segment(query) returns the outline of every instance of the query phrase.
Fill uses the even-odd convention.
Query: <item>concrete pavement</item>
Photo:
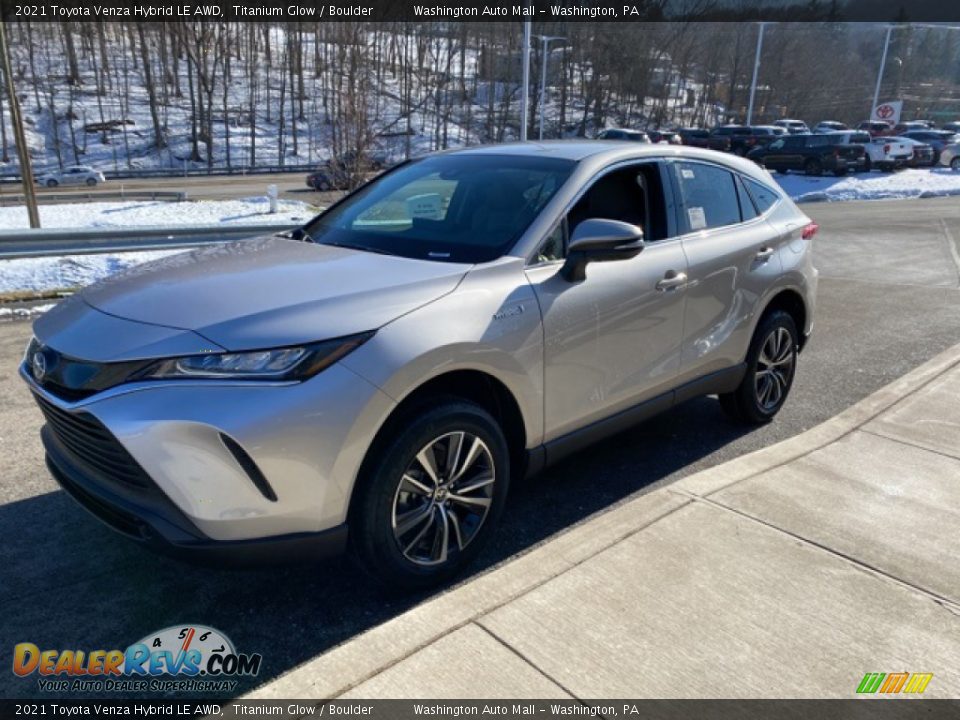
[[[699,473],[605,511],[505,565],[390,620],[309,661],[247,696],[255,698],[613,698],[852,698],[865,672],[934,673],[923,697],[960,698],[960,567],[956,543],[960,533],[960,344],[818,426],[788,440]]]

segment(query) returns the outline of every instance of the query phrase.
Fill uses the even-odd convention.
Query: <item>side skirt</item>
[[[627,409],[593,423],[527,451],[526,477],[534,475],[562,459],[603,439],[621,432],[677,405],[700,396],[730,392],[737,388],[746,373],[746,362],[709,374]]]

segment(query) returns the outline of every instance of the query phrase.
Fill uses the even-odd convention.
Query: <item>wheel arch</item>
[[[807,305],[801,293],[791,288],[785,288],[778,291],[769,299],[763,310],[757,317],[755,327],[769,314],[778,310],[784,311],[792,317],[799,332],[799,350],[802,350],[807,338],[805,331],[808,315]]]
[[[490,413],[500,426],[507,441],[513,477],[521,477],[524,473],[527,460],[526,448],[529,431],[516,396],[505,383],[494,375],[484,370],[469,368],[461,368],[447,371],[423,381],[398,402],[380,426],[364,456],[358,477],[362,476],[372,461],[409,415],[439,398],[458,398],[474,403]]]

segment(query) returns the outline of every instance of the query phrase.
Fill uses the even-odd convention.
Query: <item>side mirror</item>
[[[587,219],[577,225],[569,242],[566,260],[560,271],[561,276],[569,282],[579,282],[585,280],[587,263],[632,259],[644,249],[643,230],[639,227],[629,223],[607,219]]]

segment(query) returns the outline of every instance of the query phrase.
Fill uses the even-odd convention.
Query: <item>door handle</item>
[[[758,260],[765,261],[769,259],[774,255],[775,251],[773,248],[765,246],[759,250],[756,254],[755,258]]]
[[[671,270],[656,284],[656,290],[662,292],[674,290],[682,287],[686,285],[688,279],[686,273],[677,273]]]

